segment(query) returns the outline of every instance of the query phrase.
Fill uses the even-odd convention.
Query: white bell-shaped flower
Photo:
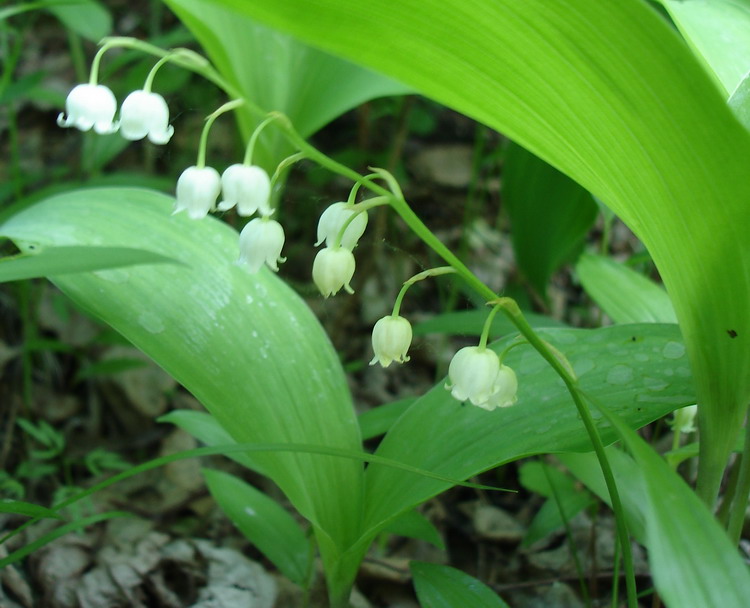
[[[219,210],[226,211],[237,205],[237,213],[241,216],[250,216],[260,209],[261,214],[265,216],[272,213],[269,205],[271,190],[271,184],[270,179],[266,171],[262,167],[240,164],[234,164],[227,168],[221,178],[223,199],[218,206]]]
[[[175,208],[173,214],[186,210],[190,219],[200,219],[206,216],[214,207],[221,188],[221,181],[219,173],[211,167],[203,167],[191,166],[182,173],[177,182]]]
[[[495,352],[486,348],[477,346],[478,347],[464,347],[455,354],[449,366],[449,376],[450,384],[446,383],[445,388],[451,391],[452,396],[459,401],[469,400],[473,405],[485,407],[498,390],[496,381],[500,367],[499,358]]]
[[[696,428],[694,423],[696,415],[698,411],[698,406],[694,404],[675,410],[673,413],[673,420],[671,425],[674,432],[687,433],[695,432]]]
[[[372,336],[372,344],[375,355],[369,365],[374,365],[377,361],[386,369],[392,361],[403,363],[409,360],[407,353],[412,340],[412,327],[406,319],[400,316],[389,315],[378,320],[373,329]]]
[[[510,367],[501,364],[494,382],[492,390],[493,393],[486,402],[475,404],[480,407],[489,411],[499,408],[509,407],[515,404],[517,400],[517,396],[518,384],[516,374]]]
[[[115,132],[119,125],[113,121],[117,106],[115,96],[109,88],[103,85],[87,84],[79,84],[72,89],[66,100],[66,113],[60,113],[57,120],[58,125],[62,127],[74,127],[82,131],[88,131],[93,128],[98,134],[107,134]]]
[[[253,219],[247,223],[241,232],[239,240],[240,255],[239,263],[243,265],[252,273],[258,272],[265,262],[273,271],[278,271],[277,263],[283,263],[287,259],[280,256],[281,250],[285,241],[285,235],[282,227],[278,222],[267,217]]]
[[[316,247],[325,241],[327,247],[333,245],[344,224],[353,213],[353,204],[338,202],[331,205],[323,212],[318,223]],[[363,211],[357,214],[348,226],[339,245],[353,251],[366,228],[368,220],[367,212]]]
[[[142,90],[136,90],[128,95],[122,105],[120,113],[120,132],[125,139],[132,140],[139,140],[147,137],[152,143],[162,145],[167,143],[174,133],[174,129],[169,123],[169,109],[163,97],[159,94]]]
[[[314,261],[312,272],[313,280],[323,296],[328,297],[337,293],[343,287],[348,293],[355,293],[349,284],[355,270],[355,260],[351,251],[345,247],[334,248],[327,247],[319,251]]]

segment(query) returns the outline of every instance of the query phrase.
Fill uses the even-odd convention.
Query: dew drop
[[[105,270],[94,272],[94,275],[101,279],[114,283],[124,283],[128,281],[129,277],[129,271],[122,269],[112,269],[110,270]]]
[[[618,385],[624,385],[631,381],[633,377],[633,369],[625,365],[617,365],[608,371],[606,380],[609,384]]]
[[[252,304],[254,301],[254,297],[253,299],[252,295],[248,294],[247,296],[246,294],[246,303],[248,304]]]
[[[649,360],[649,356],[647,354],[643,353],[637,353],[633,355],[633,358],[637,361],[641,362],[645,362]]]
[[[251,507],[247,506],[244,509],[246,515],[251,516],[251,517],[256,516],[256,513]]]
[[[682,357],[685,353],[685,346],[681,343],[670,341],[664,346],[662,350],[662,354],[665,358],[670,359],[677,359]]]
[[[670,384],[663,379],[645,376],[643,378],[644,386],[648,389],[654,391],[660,391],[666,389]]]
[[[138,316],[138,323],[147,331],[153,334],[157,334],[165,330],[162,320],[154,313],[150,312],[145,312]]]
[[[586,373],[592,370],[595,366],[594,362],[590,359],[583,359],[576,361],[573,365],[574,370],[577,376],[582,376]]]

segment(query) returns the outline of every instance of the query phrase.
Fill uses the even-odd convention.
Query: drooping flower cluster
[[[73,127],[85,132],[92,129],[99,134],[110,134],[119,130],[124,138],[135,141],[146,137],[154,144],[166,144],[171,139],[174,129],[169,123],[169,110],[163,97],[159,94],[144,90],[133,91],[124,101],[120,109],[120,118],[116,122],[114,118],[118,108],[115,96],[109,88],[100,84],[89,83],[76,85],[66,98],[66,111],[59,114],[57,121],[60,127]]]
[[[451,393],[454,398],[460,401],[468,400],[474,405],[490,411],[497,408],[509,407],[517,401],[517,378],[512,369],[501,363],[497,354],[493,351],[481,346],[476,347],[465,347],[459,350],[453,358],[449,366],[449,382],[445,386]]]
[[[314,282],[324,297],[334,295],[343,288],[349,293],[353,293],[350,283],[356,266],[353,250],[366,229],[368,218],[366,211],[358,211],[353,203],[338,202],[329,206],[321,215],[318,226],[316,247],[325,242],[326,246],[317,254],[313,264],[312,274]]]

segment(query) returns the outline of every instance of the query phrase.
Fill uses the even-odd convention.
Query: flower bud
[[[320,217],[317,232],[318,241],[314,245],[319,246],[324,241],[328,247],[332,246],[345,223],[353,213],[353,204],[338,202],[329,206]],[[368,218],[367,213],[363,211],[358,213],[348,226],[342,237],[340,245],[346,249],[353,250],[366,229]]]
[[[256,273],[265,262],[273,271],[278,271],[277,262],[283,262],[287,259],[280,256],[285,240],[283,228],[277,221],[265,217],[252,219],[243,229],[240,235],[239,242],[240,254],[239,263],[244,265],[252,273]]]
[[[219,210],[226,211],[237,205],[237,213],[241,216],[252,216],[259,208],[262,215],[269,215],[271,211],[269,204],[271,189],[271,183],[267,172],[260,167],[241,164],[233,164],[225,170],[221,178],[223,199],[218,206]]]
[[[410,324],[404,317],[391,315],[379,319],[372,330],[372,343],[375,356],[369,364],[374,365],[377,361],[386,369],[392,361],[403,363],[409,360],[407,352],[412,340],[412,329]]]
[[[152,143],[162,145],[168,143],[174,133],[174,129],[169,123],[169,109],[163,97],[159,94],[142,90],[136,90],[129,94],[122,104],[120,115],[120,132],[125,139],[132,140],[139,140],[147,137]]]
[[[323,296],[328,297],[337,293],[343,287],[348,293],[354,293],[349,283],[355,271],[355,260],[352,252],[348,249],[341,247],[335,249],[327,247],[319,252],[314,260],[312,272],[313,280]]]
[[[221,190],[221,181],[218,173],[214,168],[193,166],[186,169],[178,179],[176,190],[176,202],[173,214],[186,210],[190,219],[200,219],[204,217],[214,208],[216,200]]]
[[[496,381],[500,367],[499,357],[494,351],[478,346],[476,347],[464,347],[455,354],[449,366],[449,376],[450,384],[445,385],[455,399],[462,401],[470,400],[473,405],[484,407],[490,404],[490,400],[497,391]]]
[[[67,117],[60,113],[57,120],[58,125],[62,127],[74,127],[82,131],[87,131],[93,128],[98,134],[107,134],[115,132],[119,126],[113,120],[117,107],[117,103],[113,93],[109,88],[103,85],[85,84],[79,84],[72,89],[66,100],[66,109]]]

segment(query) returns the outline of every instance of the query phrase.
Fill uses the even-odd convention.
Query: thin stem
[[[616,529],[622,552],[625,568],[628,603],[629,608],[636,608],[637,604],[634,568],[627,527],[624,516],[624,511],[612,470],[607,459],[603,444],[588,407],[582,397],[576,378],[567,362],[560,359],[561,355],[535,333],[524,317],[515,301],[509,298],[500,298],[491,303],[502,305],[503,311],[527,340],[552,367],[565,384],[573,400],[591,441],[602,471],[616,518]]]
[[[750,493],[750,424],[745,424],[745,441],[741,458],[737,488],[735,495],[730,508],[730,512],[728,530],[729,537],[736,546],[739,542],[745,518],[746,510]]]
[[[172,61],[172,53],[166,55],[157,61],[148,74],[143,87],[143,91],[147,92],[151,92],[153,81],[158,70],[166,63]]]
[[[455,273],[455,269],[449,266],[444,266],[431,269],[421,272],[404,282],[394,304],[392,316],[398,316],[399,314],[402,301],[408,289],[415,283],[430,277],[438,276],[453,273]]]
[[[248,143],[243,161],[243,164],[251,166],[253,153],[257,140],[261,132],[267,125],[276,120],[276,116],[270,116],[261,122],[256,128],[250,138]]]
[[[480,337],[480,341],[478,346],[481,350],[485,349],[493,320],[498,311],[502,308],[502,304],[498,304],[493,307],[484,323],[482,331]]]
[[[356,181],[354,185],[351,190],[347,200],[347,205],[354,205],[358,193],[360,188],[364,182],[369,181],[378,177],[379,174],[373,173],[367,175]]]
[[[227,112],[235,109],[245,103],[244,99],[236,99],[222,105],[215,111],[207,117],[201,135],[197,160],[196,165],[199,169],[205,167],[207,140],[208,134],[213,123],[218,117]]]

